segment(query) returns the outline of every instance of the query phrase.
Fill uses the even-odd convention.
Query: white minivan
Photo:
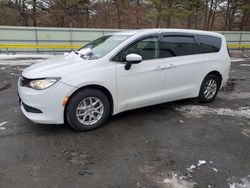
[[[99,38],[89,43],[77,51],[66,54],[62,57],[48,60],[44,62],[35,64],[25,69],[22,74],[18,82],[18,91],[21,103],[21,109],[25,116],[33,122],[45,124],[62,124],[67,121],[73,128],[79,131],[84,131],[93,129],[102,126],[109,116],[128,110],[181,99],[198,97],[201,102],[210,102],[215,98],[219,89],[225,85],[228,79],[231,61],[228,51],[226,41],[224,36],[218,33],[194,30],[170,29],[147,29],[143,30],[128,31],[107,35]]]

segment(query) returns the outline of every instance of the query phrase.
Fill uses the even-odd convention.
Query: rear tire
[[[67,106],[66,112],[66,116],[67,120],[71,127],[78,131],[87,131],[95,129],[102,126],[104,124],[108,117],[110,113],[110,105],[109,101],[107,97],[104,93],[99,90],[95,89],[87,88],[82,90],[81,90],[74,95],[73,96],[70,100]]]
[[[198,100],[199,98],[199,102],[206,103],[213,101],[217,94],[219,90],[221,81],[218,77],[217,75],[213,74],[208,74],[210,75],[206,76],[202,83],[200,90]]]

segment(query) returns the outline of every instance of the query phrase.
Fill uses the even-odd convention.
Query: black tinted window
[[[153,59],[157,58],[157,53],[158,41],[158,37],[147,37],[149,38],[145,38],[136,42],[127,48],[123,51],[123,56],[124,60],[125,58],[128,54],[136,54],[141,55],[143,60],[146,60]]]
[[[197,53],[195,47],[195,42],[194,37],[190,36],[176,36],[171,35],[167,36],[164,36],[162,37],[160,42],[159,43],[159,58],[171,57],[178,56],[188,55],[195,54]]]
[[[200,44],[198,46],[199,53],[206,53],[219,52],[221,47],[221,39],[217,37],[201,35],[199,35],[197,36]]]

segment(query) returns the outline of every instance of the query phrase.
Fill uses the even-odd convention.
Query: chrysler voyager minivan
[[[198,98],[200,102],[211,102],[216,96],[219,89],[225,85],[228,80],[231,60],[228,51],[226,41],[224,36],[218,33],[194,30],[168,29],[148,29],[144,30],[128,31],[103,36],[87,44],[77,51],[67,53],[62,57],[48,60],[44,62],[35,64],[25,69],[22,74],[18,82],[18,91],[21,103],[21,109],[25,116],[33,122],[45,124],[62,124],[66,121],[75,129],[79,131],[84,131],[93,129],[99,127],[104,123],[110,115],[114,115],[124,111],[151,105],[188,98]]]

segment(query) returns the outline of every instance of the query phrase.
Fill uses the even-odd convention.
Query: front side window
[[[116,34],[118,35],[109,35],[101,37],[87,44],[78,50],[88,49],[89,48],[91,49],[91,53],[87,55],[89,56],[88,59],[98,59],[106,55],[107,54],[120,44],[130,37],[132,35],[120,35]]]
[[[158,57],[158,37],[154,36],[156,37],[148,37],[135,42],[131,45],[127,47],[115,56],[112,60],[114,61],[121,62],[125,62],[126,58],[127,55],[132,54],[137,54],[141,56],[142,56],[142,60],[146,60],[155,59]]]
[[[124,50],[123,54],[125,58],[128,54],[137,54],[141,56],[142,56],[142,60],[146,60],[155,59],[157,58],[158,38],[159,37],[150,37],[143,39],[136,42]]]

